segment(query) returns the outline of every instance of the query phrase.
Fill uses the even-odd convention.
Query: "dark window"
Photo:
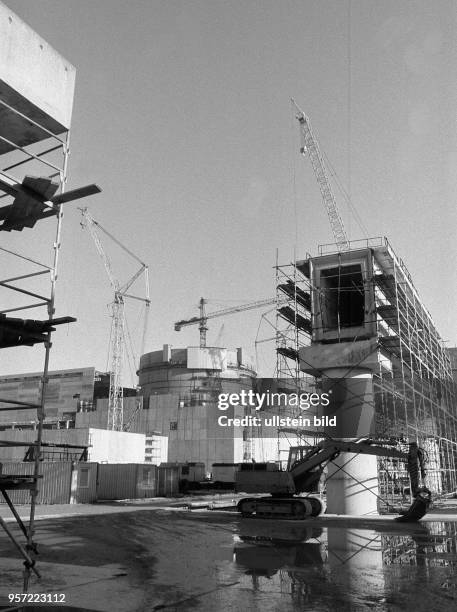
[[[150,485],[154,483],[154,474],[152,468],[147,467],[149,468],[143,468],[143,485]]]
[[[351,327],[361,327],[364,323],[365,307],[364,284],[360,265],[349,265],[321,270],[321,308],[323,325],[325,329],[335,329]]]
[[[178,425],[177,421],[171,421],[170,424],[170,430],[174,431],[177,430],[178,426]]]
[[[80,468],[79,477],[79,487],[83,488],[87,488],[89,485],[89,468]]]

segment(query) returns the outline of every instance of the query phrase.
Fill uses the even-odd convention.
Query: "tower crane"
[[[208,302],[203,297],[200,299],[199,306],[200,316],[185,320],[181,320],[175,323],[174,327],[175,331],[180,331],[182,327],[199,324],[200,334],[200,348],[206,347],[206,333],[208,330],[207,324],[208,320],[214,318],[263,307],[278,303],[276,298],[271,298],[257,301],[228,308],[210,313],[206,313],[205,304]]]
[[[140,354],[144,353],[144,346],[147,330],[150,303],[148,266],[111,234],[92,217],[86,208],[80,209],[83,217],[82,227],[87,228],[95,244],[97,250],[103,262],[111,286],[114,291],[114,298],[111,305],[112,311],[112,325],[110,345],[110,379],[108,413],[108,429],[120,431],[124,430],[123,415],[123,396],[122,373],[125,349],[125,333],[126,329],[125,312],[125,297],[144,302],[145,308]],[[99,230],[107,236],[128,255],[141,265],[140,267],[123,286],[113,272],[111,260],[104,249],[99,234]],[[140,297],[127,293],[135,281],[143,274],[145,282],[145,297]]]
[[[296,111],[296,117],[300,125],[301,141],[300,152],[304,155],[307,153],[312,165],[329,219],[331,227],[337,247],[340,252],[349,250],[349,241],[345,230],[344,225],[339,213],[335,197],[332,190],[328,177],[324,161],[317,140],[314,135],[308,118],[293,99],[291,99]]]

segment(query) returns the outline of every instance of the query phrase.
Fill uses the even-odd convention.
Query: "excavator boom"
[[[238,504],[238,509],[244,516],[294,518],[303,518],[307,516],[318,516],[322,511],[322,504],[317,497],[292,497],[296,494],[316,491],[319,480],[326,464],[334,459],[341,453],[364,454],[401,459],[406,463],[410,475],[413,493],[420,491],[418,479],[419,467],[424,477],[423,463],[420,450],[414,442],[407,453],[398,449],[393,442],[371,440],[349,441],[326,439],[314,446],[305,446],[291,447],[289,453],[288,467],[286,471],[281,471],[276,464],[242,464],[240,471],[236,475],[236,490],[251,493],[269,492],[271,497],[242,499]]]

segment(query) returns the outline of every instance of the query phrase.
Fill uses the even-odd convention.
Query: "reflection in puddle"
[[[241,537],[235,548],[235,558],[237,565],[244,568],[247,575],[272,577],[281,569],[294,570],[308,565],[321,566],[325,561],[325,546],[318,538],[323,533],[320,529],[317,535],[312,537],[312,541],[304,542],[268,541],[264,539],[256,540],[249,537]]]
[[[457,523],[433,523],[409,525],[400,528],[396,525],[371,529],[360,529],[333,527],[318,529],[289,524],[274,525],[271,521],[246,521],[241,522],[239,535],[235,536],[234,563],[237,571],[241,573],[243,586],[258,592],[270,593],[274,592],[290,596],[290,604],[303,610],[346,610],[359,609],[390,610],[398,608],[420,610],[423,605],[430,605],[429,609],[453,609],[451,604],[457,592],[455,569],[457,562]]]

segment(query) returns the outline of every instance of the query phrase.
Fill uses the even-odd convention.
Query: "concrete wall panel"
[[[54,133],[60,133],[70,128],[72,112],[76,69],[4,4],[0,2],[0,98]],[[8,125],[8,138],[17,144],[24,145],[41,140],[46,136],[41,130],[37,130],[30,124],[14,115],[10,116],[9,111],[3,107],[0,116],[2,123],[2,134]],[[4,142],[0,149],[1,154],[7,150]]]
[[[45,412],[48,420],[69,420],[70,415],[75,415],[81,402],[89,403],[93,400],[95,368],[77,368],[50,372],[45,402]],[[36,372],[25,374],[9,375],[0,377],[0,391],[1,397],[17,401],[33,403],[39,403],[42,373]],[[0,413],[0,423],[13,423],[24,424],[36,421],[36,410],[10,410],[6,412]],[[3,130],[0,126],[0,133],[3,136]],[[0,125],[2,125],[1,120],[1,110],[0,113]]]
[[[112,431],[101,429],[89,428],[89,439],[92,446],[89,450],[89,459],[92,462],[107,463],[143,463],[145,454],[145,435],[126,432]]]

